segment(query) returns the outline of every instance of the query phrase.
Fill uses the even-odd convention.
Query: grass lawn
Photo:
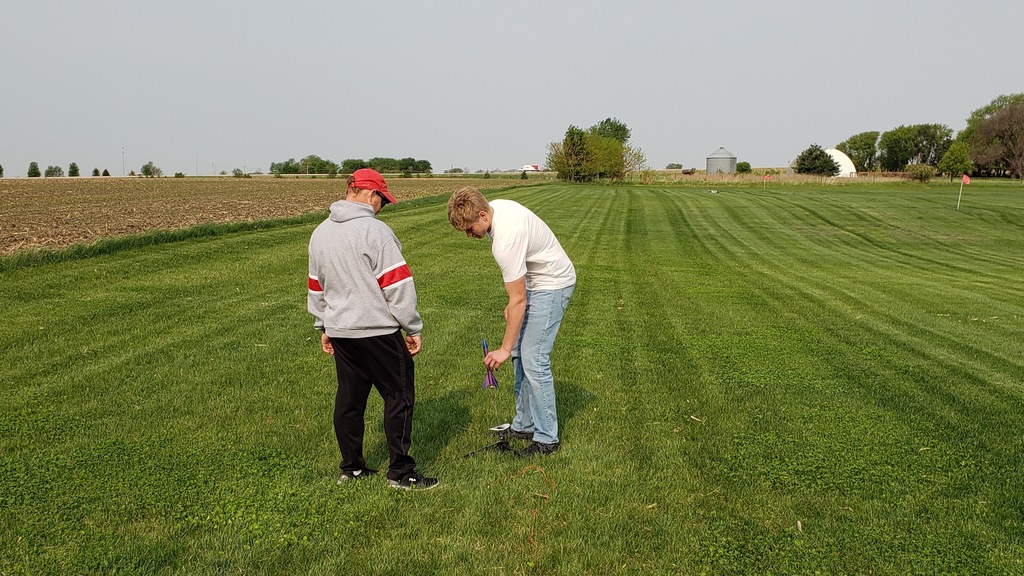
[[[511,375],[503,367],[498,392],[482,392],[481,337],[500,340],[505,295],[486,240],[469,240],[446,223],[444,196],[403,203],[381,214],[400,237],[417,284],[424,321],[424,352],[417,357],[417,402],[412,451],[422,470],[441,479],[442,486],[428,493],[395,493],[381,476],[336,487],[338,456],[331,423],[335,376],[305,310],[306,244],[316,221],[300,219],[167,243],[128,247],[63,261],[0,268],[0,574],[152,573],[157,574],[1024,574],[1024,200],[1021,186],[974,182],[956,211],[957,185],[865,185],[720,188],[544,185],[500,193],[530,207],[550,224],[577,266],[579,282],[553,355],[563,449],[545,458],[519,461],[499,452],[462,457],[494,440],[485,429],[512,416]],[[386,467],[380,398],[370,396],[366,448],[370,465]]]

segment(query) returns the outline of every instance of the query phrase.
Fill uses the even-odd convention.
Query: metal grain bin
[[[736,172],[736,156],[729,152],[723,147],[721,147],[707,157],[706,166],[706,172],[710,175],[719,173],[726,174],[731,174]]]

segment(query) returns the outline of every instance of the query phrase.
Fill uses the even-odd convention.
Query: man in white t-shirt
[[[483,362],[494,371],[511,356],[515,374],[516,415],[511,424],[510,434],[515,437],[532,439],[531,443],[521,454],[525,456],[549,454],[560,448],[553,376],[550,365],[550,355],[565,311],[575,288],[576,278],[574,266],[550,229],[536,214],[514,201],[498,199],[488,202],[476,188],[465,187],[455,191],[449,201],[447,211],[451,225],[471,238],[491,238],[492,253],[501,271],[509,301],[504,311],[506,325],[501,347],[489,351]]]

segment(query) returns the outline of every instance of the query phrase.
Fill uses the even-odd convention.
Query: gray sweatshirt
[[[422,320],[417,310],[417,296],[412,276],[401,252],[401,245],[389,226],[376,219],[372,207],[364,204],[342,200],[331,205],[330,216],[315,229],[309,243],[308,311],[315,317],[314,328],[325,329],[327,336],[343,338],[364,338],[390,334],[400,328],[410,335],[418,335],[422,329]]]

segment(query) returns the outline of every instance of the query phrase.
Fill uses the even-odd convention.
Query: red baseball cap
[[[368,168],[359,169],[352,173],[353,182],[351,186],[356,188],[372,190],[379,193],[391,203],[398,203],[397,199],[389,193],[386,182],[380,173],[375,170]]]

